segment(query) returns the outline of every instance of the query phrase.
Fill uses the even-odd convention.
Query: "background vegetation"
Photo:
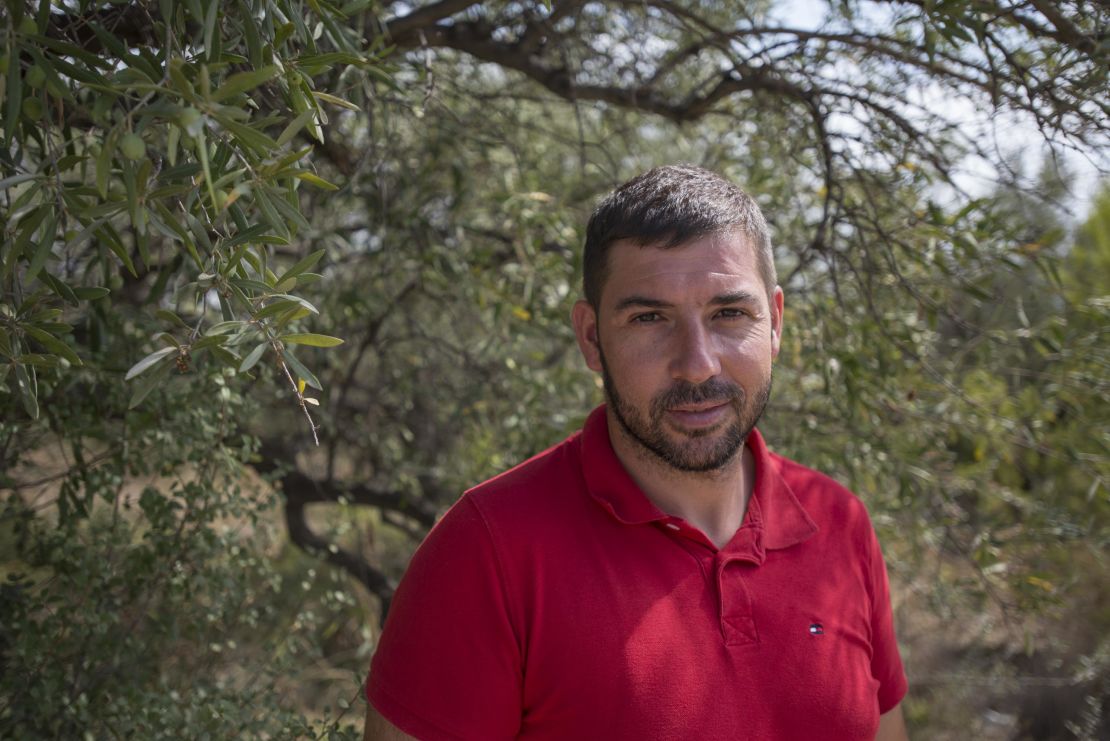
[[[869,503],[887,552],[912,690],[905,707],[917,738],[1105,738],[1110,710],[1110,605],[1105,549],[1110,513],[1110,352],[1110,196],[1067,165],[1078,157],[1106,173],[1109,11],[1096,1],[990,0],[775,2],[432,2],[213,0],[6,2],[0,12],[0,225],[0,737],[355,737],[362,713],[360,689],[384,609],[414,545],[463,488],[557,441],[578,426],[601,392],[577,359],[566,317],[576,296],[582,227],[597,196],[652,164],[688,160],[722,171],[756,193],[774,227],[789,327],[765,430],[777,449],[843,479]]]

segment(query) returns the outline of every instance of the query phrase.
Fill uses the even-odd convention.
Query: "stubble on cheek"
[[[625,435],[665,465],[683,472],[708,472],[722,468],[734,459],[762,410],[759,398],[751,420],[746,419],[746,395],[740,386],[715,379],[696,385],[680,381],[657,395],[650,401],[647,419],[621,395],[602,353],[600,358],[606,396]],[[734,413],[725,423],[700,429],[676,429],[667,418],[667,411],[682,405],[708,403],[728,403]],[[679,437],[674,439],[668,430]]]

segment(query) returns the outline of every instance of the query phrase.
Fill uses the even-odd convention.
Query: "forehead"
[[[629,240],[613,242],[608,257],[608,276],[602,291],[602,304],[613,304],[632,294],[676,302],[683,300],[698,301],[725,291],[745,291],[759,296],[765,292],[753,245],[749,239],[737,232],[702,237],[677,247],[641,246]]]

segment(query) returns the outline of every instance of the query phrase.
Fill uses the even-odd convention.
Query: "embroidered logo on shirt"
[[[822,624],[814,622],[810,624],[809,629],[809,633],[815,636],[819,636],[824,634],[824,630]]]

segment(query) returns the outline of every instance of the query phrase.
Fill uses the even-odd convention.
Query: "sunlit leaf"
[[[278,338],[285,343],[306,345],[318,347],[332,347],[343,344],[344,340],[335,337],[310,333],[292,333],[283,335]]]
[[[135,364],[127,371],[124,380],[129,380],[149,369],[160,361],[179,352],[176,347],[166,347],[151,353]]]

